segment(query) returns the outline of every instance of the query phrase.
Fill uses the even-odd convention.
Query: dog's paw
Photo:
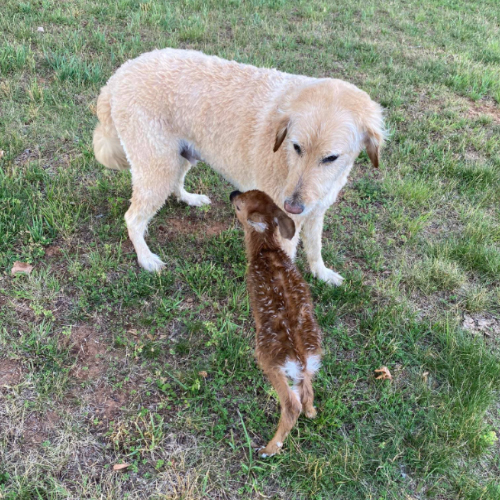
[[[203,195],[196,194],[184,192],[180,197],[180,201],[184,202],[190,206],[197,206],[197,207],[209,204],[211,204],[211,201],[207,196]]]
[[[339,286],[343,283],[344,279],[342,276],[332,270],[325,267],[320,268],[322,269],[312,270],[314,276],[320,280],[324,281],[330,285]]]
[[[335,286],[339,286],[343,283],[344,279],[341,275],[337,273],[330,269],[326,269],[325,277],[322,277],[323,281]]]
[[[159,256],[153,253],[149,253],[148,255],[138,257],[138,261],[140,266],[146,270],[150,272],[160,272],[165,265],[162,261]]]

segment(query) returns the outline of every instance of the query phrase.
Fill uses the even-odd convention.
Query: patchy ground
[[[22,377],[22,369],[19,363],[15,361],[6,359],[0,359],[0,386],[13,386],[18,385]]]
[[[500,498],[500,423],[498,392],[500,385],[500,193],[500,94],[498,6],[492,1],[420,2],[237,0],[70,2],[5,0],[0,13],[0,152],[0,498],[5,499],[326,499],[452,499],[495,500]],[[301,417],[279,456],[260,461],[253,450],[270,438],[280,416],[276,396],[253,361],[253,327],[245,286],[246,263],[242,235],[227,199],[232,187],[202,163],[187,176],[188,190],[210,196],[212,205],[196,210],[170,198],[149,226],[148,242],[167,264],[164,273],[154,276],[139,269],[123,220],[131,194],[129,173],[109,171],[96,164],[91,147],[98,90],[122,62],[154,47],[195,48],[224,57],[301,74],[342,78],[360,86],[384,106],[390,136],[379,170],[372,169],[364,152],[356,163],[351,179],[324,222],[324,260],[347,279],[341,288],[331,288],[311,278],[301,249],[297,262],[311,286],[318,319],[324,333],[325,357],[315,386],[318,416],[313,422]],[[32,267],[27,271],[11,275],[15,261]],[[375,378],[385,366],[392,378]]]

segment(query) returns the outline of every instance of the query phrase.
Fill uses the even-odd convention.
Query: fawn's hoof
[[[280,452],[283,445],[283,443],[281,442],[277,442],[275,443],[270,443],[265,447],[258,449],[258,453],[261,458],[266,458],[271,457],[275,455]]]
[[[313,419],[317,416],[317,412],[315,407],[311,406],[310,408],[305,409],[305,411],[304,412],[307,418]]]

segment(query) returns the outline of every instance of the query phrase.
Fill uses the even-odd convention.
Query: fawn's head
[[[235,208],[236,214],[244,229],[247,239],[252,240],[252,239],[267,240],[270,244],[274,239],[277,227],[283,238],[292,239],[295,233],[295,225],[292,219],[282,210],[278,207],[268,195],[261,191],[255,190],[242,193],[239,191],[233,191],[230,196],[230,200]]]

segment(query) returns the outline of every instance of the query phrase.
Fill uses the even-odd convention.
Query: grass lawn
[[[500,5],[497,0],[168,0],[2,0],[0,11],[0,179],[0,499],[395,499],[500,499],[500,191]],[[91,143],[98,90],[121,63],[146,51],[165,46],[198,49],[227,58],[295,73],[342,78],[359,86],[384,106],[391,137],[376,171],[363,153],[354,167],[352,179],[326,217],[324,237],[324,260],[347,279],[339,289],[326,286],[309,275],[302,250],[297,261],[311,287],[320,324],[324,332],[325,361],[315,384],[318,416],[313,422],[301,417],[279,457],[260,461],[252,448],[271,438],[280,414],[275,395],[253,360],[253,324],[246,295],[243,237],[227,200],[231,187],[204,164],[191,170],[187,180],[188,189],[212,197],[209,209],[190,208],[170,199],[151,223],[148,244],[168,265],[160,276],[140,270],[123,219],[131,193],[129,173],[106,170],[94,160]],[[32,274],[10,276],[14,260],[33,264]],[[373,371],[384,365],[392,372],[393,382],[375,380]],[[113,472],[113,464],[131,464],[125,469]]]

